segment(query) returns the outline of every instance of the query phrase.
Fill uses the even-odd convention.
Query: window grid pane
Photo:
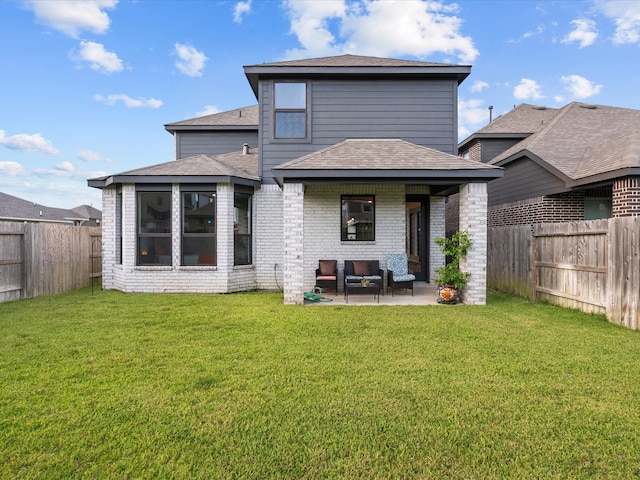
[[[137,199],[138,208],[137,213],[138,246],[137,265],[172,265],[171,228],[171,192],[138,192]]]
[[[215,193],[207,192],[183,192],[182,199],[182,209],[183,213],[182,224],[183,231],[182,238],[182,265],[216,265],[217,260],[216,255],[216,198]]]

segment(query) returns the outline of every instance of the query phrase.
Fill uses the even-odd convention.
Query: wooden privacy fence
[[[101,227],[77,227],[63,224],[45,223],[0,222],[0,302],[58,293],[91,285],[93,279],[101,277],[101,253],[97,251],[96,244],[101,244]]]
[[[487,282],[489,288],[519,295],[535,300],[543,300],[566,307],[579,309],[587,312],[605,313],[609,321],[620,324],[632,329],[640,329],[640,217],[625,217],[605,220],[566,223],[544,224],[488,228],[488,259]]]

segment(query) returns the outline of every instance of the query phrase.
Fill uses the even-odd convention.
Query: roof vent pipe
[[[489,123],[492,123],[492,114],[493,106],[490,106],[488,107],[489,111]]]
[[[244,143],[242,149],[242,155],[245,155],[249,154],[249,145],[248,143]]]

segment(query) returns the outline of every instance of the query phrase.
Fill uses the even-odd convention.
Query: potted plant
[[[459,302],[460,292],[466,285],[472,273],[460,271],[460,258],[465,255],[472,244],[472,242],[467,231],[457,231],[450,238],[440,237],[436,238],[435,242],[440,248],[443,254],[449,258],[449,263],[435,270],[437,275],[434,280],[438,285],[437,291],[438,297],[438,303],[446,303],[450,304]]]

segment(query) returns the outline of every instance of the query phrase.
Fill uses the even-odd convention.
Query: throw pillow
[[[320,260],[319,263],[320,274],[324,276],[327,275],[335,275],[337,261],[333,260]]]
[[[372,273],[370,273],[369,262],[367,261],[353,261],[354,271],[354,275],[359,276],[368,276]]]

